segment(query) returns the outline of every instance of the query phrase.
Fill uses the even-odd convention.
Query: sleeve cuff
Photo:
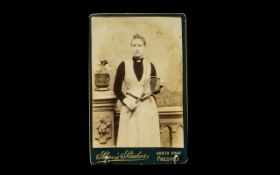
[[[121,96],[120,98],[120,102],[124,105],[125,105],[123,101],[126,97],[127,96]]]

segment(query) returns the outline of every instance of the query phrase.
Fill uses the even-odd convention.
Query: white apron
[[[159,117],[158,112],[157,105],[154,98],[151,95],[150,97],[139,103],[135,110],[132,112],[129,111],[126,106],[122,106],[121,108],[119,126],[117,142],[117,147],[160,147],[160,138]],[[127,93],[131,94],[136,97],[140,97],[143,91],[146,79],[150,77],[151,73],[151,64],[143,58],[143,73],[142,77],[139,82],[137,78],[133,68],[133,60],[131,59],[126,61],[125,62],[125,72],[124,83],[127,89]],[[136,101],[137,100],[129,95],[126,95],[127,98],[130,98]]]

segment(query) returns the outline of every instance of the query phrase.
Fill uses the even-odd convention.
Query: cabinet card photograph
[[[180,13],[154,14],[111,14],[94,14],[90,15],[89,62],[89,85],[90,115],[89,119],[90,131],[90,159],[92,164],[181,164],[186,163],[187,159],[187,92],[186,19],[185,15]]]

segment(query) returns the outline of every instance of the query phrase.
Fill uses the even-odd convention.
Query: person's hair
[[[138,34],[134,34],[132,39],[131,42],[132,45],[132,41],[135,39],[141,39],[146,47],[146,41],[144,37],[142,35]]]

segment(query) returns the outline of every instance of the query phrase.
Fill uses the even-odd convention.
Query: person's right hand
[[[124,98],[123,103],[128,107],[130,111],[133,111],[135,109],[136,105],[135,101],[132,100],[128,98]]]

